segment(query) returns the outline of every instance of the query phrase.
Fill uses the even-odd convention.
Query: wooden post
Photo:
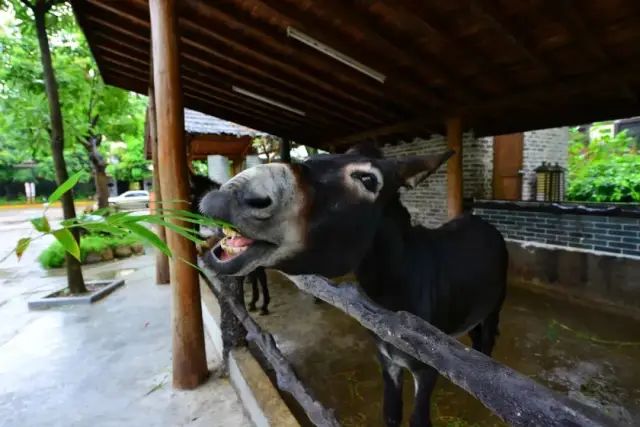
[[[152,80],[150,80],[150,86],[148,100],[147,121],[148,137],[152,152],[153,172],[153,183],[154,201],[152,207],[152,214],[159,214],[162,206],[162,198],[159,174],[158,147],[155,102],[155,98]],[[170,273],[169,260],[168,256],[157,249],[156,254],[156,284],[170,284]],[[156,233],[164,243],[166,241],[166,231],[164,226],[160,225],[156,225]]]
[[[456,152],[449,160],[447,164],[448,200],[448,215],[449,219],[455,218],[463,213],[463,186],[462,163],[462,127],[460,118],[452,118],[446,121],[448,148]]]
[[[161,191],[165,209],[168,201],[172,201],[171,207],[188,210],[190,205],[188,168],[186,158],[186,148],[184,138],[184,117],[180,79],[177,15],[175,0],[149,0],[152,42],[154,85],[158,147],[159,174]],[[172,296],[173,370],[173,384],[175,388],[186,389],[195,388],[205,380],[208,374],[205,352],[198,271],[187,263],[197,263],[194,243],[167,229],[167,240],[173,255],[171,269]],[[189,225],[175,220],[176,225],[187,226]]]
[[[291,158],[290,154],[291,146],[290,140],[286,138],[282,138],[281,140],[280,149],[280,157],[281,161],[285,163],[289,163],[291,162]]]

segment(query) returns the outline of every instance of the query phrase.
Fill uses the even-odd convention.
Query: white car
[[[149,207],[149,203],[150,197],[148,191],[136,190],[128,191],[123,193],[118,196],[108,198],[108,202],[109,206],[118,209],[130,210],[139,209],[144,209]]]

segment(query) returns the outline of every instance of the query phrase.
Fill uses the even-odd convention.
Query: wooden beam
[[[534,65],[538,67],[547,77],[554,76],[555,72],[535,51],[533,47],[519,31],[510,24],[508,20],[503,18],[497,7],[490,6],[486,1],[478,0],[471,0],[468,2],[471,13],[482,18],[499,34],[504,38],[525,57]]]
[[[162,197],[159,173],[160,169],[160,163],[158,157],[158,150],[157,131],[156,116],[153,86],[150,86],[148,100],[147,119],[148,139],[152,154],[153,174],[153,187],[154,201],[152,207],[152,213],[158,215],[162,206]],[[170,266],[168,256],[157,249],[156,254],[156,284],[161,285],[170,284]],[[156,225],[156,233],[161,240],[166,243],[166,231],[164,226],[160,225]]]
[[[429,86],[435,79],[448,86],[450,93],[465,101],[472,101],[478,97],[474,89],[461,79],[457,78],[455,72],[444,67],[438,58],[427,55],[417,55],[406,51],[406,46],[398,46],[384,37],[384,32],[371,28],[370,22],[342,0],[330,0],[298,2],[268,2],[260,0],[232,0],[241,8],[251,10],[252,15],[268,21],[276,20],[293,21],[297,28],[328,45],[387,75],[389,85],[393,82],[408,82],[404,87],[399,85],[408,96],[415,97],[415,86],[422,86],[421,98],[430,102],[426,105],[422,104],[422,108],[441,105],[449,100],[441,99],[440,94],[429,90]],[[352,41],[357,40],[357,44]]]
[[[354,92],[361,91],[373,93],[404,108],[415,108],[421,104],[420,97],[404,83],[406,79],[404,75],[399,79],[393,79],[382,85],[371,82],[369,78],[354,70],[344,67],[333,61],[327,61],[326,58],[297,44],[292,44],[286,35],[286,27],[291,24],[301,28],[300,24],[286,14],[276,15],[269,17],[270,10],[261,8],[259,4],[246,4],[241,6],[246,13],[239,12],[236,5],[230,3],[217,3],[214,7],[195,0],[185,0],[197,17],[217,22],[234,34],[234,39],[247,46],[265,46],[260,50],[268,53],[269,57],[276,58],[282,63],[294,65],[305,73],[313,72],[319,79],[328,79],[333,82],[340,82],[340,86]],[[438,99],[431,97],[430,102],[439,103]],[[278,6],[271,2],[269,6]],[[430,97],[427,93],[421,97]]]
[[[302,132],[297,132],[305,129],[289,129],[275,125],[273,122],[266,122],[250,114],[238,113],[226,107],[215,104],[208,99],[197,96],[185,91],[184,98],[189,108],[229,121],[245,125],[254,129],[275,135],[288,135],[294,138],[315,140],[312,136]],[[104,73],[103,77],[106,83],[112,85],[142,94],[147,94],[146,90],[141,88],[148,86],[148,80],[137,75],[125,73],[117,69],[110,69],[108,73]]]
[[[183,76],[186,80],[187,75],[197,75],[196,81],[203,85],[216,85],[218,92],[225,91],[230,94],[229,88],[235,84],[265,94],[274,99],[294,106],[298,105],[315,121],[322,121],[327,124],[340,125],[344,123],[344,127],[361,127],[375,123],[380,123],[380,118],[371,115],[379,105],[367,105],[351,109],[347,106],[336,101],[336,97],[326,96],[307,91],[302,91],[300,86],[280,77],[271,76],[260,68],[245,64],[225,56],[221,56],[216,50],[183,37],[182,55],[191,64],[183,66]],[[101,64],[114,55],[126,57],[131,61],[142,65],[146,63],[148,55],[144,53],[145,42],[131,40],[128,36],[125,41],[97,29],[92,36],[100,41],[96,50],[108,52],[110,54],[101,53],[96,57]],[[287,114],[286,110],[279,109],[277,117],[273,115],[270,120],[275,120],[283,114]],[[135,65],[127,64],[126,69],[136,69]],[[215,55],[215,59],[207,60],[207,55]],[[252,103],[252,100],[244,98],[243,103]],[[124,30],[124,36],[132,32],[129,30]],[[117,67],[125,67],[121,62]],[[242,67],[241,71],[233,67]],[[251,76],[245,76],[247,70]],[[238,98],[237,94],[232,94],[234,98]]]
[[[158,135],[158,159],[161,164],[160,179],[163,201],[175,201],[171,207],[188,210],[190,205],[188,167],[186,159],[187,152],[184,139],[184,119],[180,75],[176,0],[149,0],[153,56],[154,87]],[[172,231],[167,230],[168,243],[173,255],[171,269],[172,282],[173,386],[182,389],[192,389],[204,382],[208,375],[204,341],[198,271],[187,263],[197,264],[196,250],[192,242]],[[177,226],[190,226],[182,221],[174,221]]]
[[[497,66],[489,61],[485,53],[463,44],[449,34],[444,24],[446,20],[438,15],[432,1],[422,1],[422,7],[416,7],[415,3],[410,1],[384,0],[358,0],[357,2],[368,12],[379,17],[385,24],[385,31],[379,26],[379,31],[389,32],[388,27],[394,27],[403,33],[403,39],[407,44],[411,45],[415,55],[424,56],[421,52],[425,52],[432,56],[436,56],[448,51],[455,51],[459,57],[464,58],[465,62],[464,71],[469,75],[477,74],[490,71],[497,74],[489,76],[493,84],[503,83],[505,79],[512,79],[511,74],[505,71],[505,66]]]
[[[462,150],[462,124],[460,118],[452,118],[446,121],[447,135],[447,144],[449,149],[453,150],[456,153],[449,159],[447,163],[448,215],[450,220],[462,214],[463,210],[463,187]]]
[[[228,157],[243,157],[251,146],[252,138],[248,136],[237,137],[229,135],[193,135],[190,141],[190,152],[194,158],[205,158],[209,155],[220,155]]]
[[[500,113],[510,106],[519,110],[536,109],[539,105],[551,103],[557,104],[559,96],[566,101],[576,96],[576,103],[584,104],[584,93],[595,92],[607,86],[611,69],[606,66],[591,73],[571,79],[570,81],[539,85],[482,103],[468,106],[455,112],[458,116],[465,117],[465,121],[470,125],[482,126],[480,121]],[[405,132],[409,132],[424,127],[437,128],[438,122],[444,120],[445,111],[423,111],[414,117],[356,133],[325,139],[322,145],[349,145],[368,139]],[[640,83],[640,62],[617,66],[617,71],[622,78],[633,79]],[[505,133],[527,130],[516,127]],[[629,106],[625,106],[624,111],[629,110]],[[636,111],[640,112],[640,107],[636,107]],[[616,107],[610,110],[621,110]],[[565,102],[567,106],[571,103]],[[563,124],[553,121],[559,125]]]
[[[618,74],[616,63],[601,45],[599,39],[593,36],[590,26],[598,23],[585,23],[578,8],[573,7],[569,1],[565,0],[559,0],[553,9],[548,11],[551,13],[555,12],[559,19],[564,22],[569,29],[572,35],[576,37],[585,50],[591,53],[601,65],[611,68],[613,72],[609,75],[610,83],[617,86],[623,95],[635,101],[639,100],[637,95],[627,83],[625,77]]]
[[[291,86],[282,93],[289,94],[300,92],[300,87],[306,87],[305,91],[298,96],[299,99],[317,98],[325,103],[335,104],[325,110],[331,112],[345,107],[336,99],[342,99],[343,103],[360,103],[360,108],[354,108],[355,113],[360,110],[373,111],[388,115],[388,111],[380,108],[383,101],[389,104],[389,98],[374,86],[368,86],[361,81],[353,81],[337,84],[336,80],[341,81],[344,73],[334,69],[326,72],[327,62],[316,61],[316,68],[310,67],[304,68],[294,64],[300,55],[296,52],[286,57],[279,55],[265,55],[262,50],[251,47],[256,45],[256,41],[238,42],[227,36],[231,32],[237,32],[238,25],[245,30],[245,25],[235,22],[225,24],[233,26],[226,33],[210,29],[211,25],[207,22],[207,28],[194,24],[191,20],[180,20],[184,30],[181,35],[183,43],[183,51],[188,47],[204,51],[216,57],[210,64],[221,64],[220,69],[228,72],[230,77],[239,77],[247,73],[261,76],[261,79],[276,80],[281,84]],[[133,37],[142,42],[148,24],[141,16],[142,12],[134,8],[123,10],[111,5],[106,5],[102,2],[93,2],[92,6],[100,9],[108,18],[89,15],[89,19],[107,28],[112,32],[125,34],[129,38]],[[219,13],[206,12],[213,10],[196,2],[199,7],[192,12],[197,16],[206,16],[211,19],[218,17]],[[366,120],[379,120],[370,114]],[[203,37],[207,38],[207,44],[200,43]],[[136,1],[143,8],[146,2]],[[397,91],[391,93],[397,97]],[[243,57],[238,60],[238,53]],[[402,97],[395,101],[403,101]],[[201,57],[202,53],[194,55]],[[141,31],[134,32],[136,28]]]

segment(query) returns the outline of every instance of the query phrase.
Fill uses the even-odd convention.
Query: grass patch
[[[84,262],[88,253],[93,252],[101,252],[107,249],[114,249],[118,246],[130,246],[138,243],[142,243],[142,240],[133,234],[129,234],[122,236],[84,235],[81,239],[80,245],[81,259]],[[65,257],[65,251],[62,245],[56,240],[39,255],[38,260],[44,269],[60,268],[64,265]]]

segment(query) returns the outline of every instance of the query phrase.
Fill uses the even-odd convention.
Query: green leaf
[[[62,196],[64,194],[74,187],[82,176],[82,172],[77,172],[66,180],[65,182],[58,186],[54,192],[49,196],[48,201],[50,204],[55,202],[59,200]]]
[[[42,216],[42,217],[32,219],[31,222],[34,227],[37,231],[45,233],[50,233],[51,229],[50,225],[46,216]]]
[[[66,251],[79,261],[81,256],[80,253],[80,249],[78,244],[70,230],[65,228],[56,230],[52,233],[54,236],[60,243]]]
[[[183,258],[180,258],[180,261],[184,262],[198,271],[202,273],[206,276],[208,276],[208,273],[202,268],[199,265],[195,264],[192,263]]]
[[[15,251],[18,259],[22,258],[21,257],[28,247],[31,241],[31,238],[20,238],[17,243]]]
[[[155,247],[166,255],[170,257],[172,256],[171,252],[169,248],[165,242],[153,232],[142,225],[134,222],[130,223],[125,223],[121,225],[128,229],[132,232],[139,237],[143,239]]]
[[[151,218],[146,221],[152,224],[161,225],[173,231],[195,243],[198,244],[204,241],[198,237],[199,235],[197,231],[193,229],[177,225],[170,222],[164,221],[158,218]]]

